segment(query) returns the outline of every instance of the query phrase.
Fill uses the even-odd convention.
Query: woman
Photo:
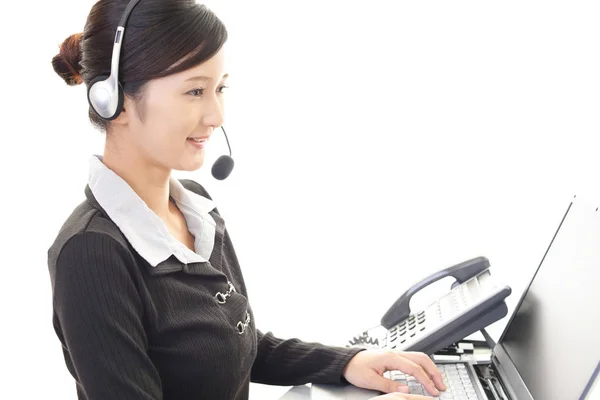
[[[195,171],[203,165],[206,141],[223,122],[223,93],[226,81],[223,65],[223,45],[228,37],[224,25],[210,10],[192,0],[141,0],[136,4],[123,0],[100,0],[92,7],[83,33],[68,37],[52,61],[55,71],[70,85],[85,83],[89,88],[98,77],[117,73],[124,94],[114,114],[99,111],[92,92],[88,93],[91,123],[107,133],[103,156],[91,156],[89,182],[85,189],[86,198],[65,222],[49,251],[49,267],[53,291],[53,324],[64,351],[66,365],[75,379],[78,399],[248,399],[249,381],[281,386],[309,383],[349,383],[387,393],[397,391],[400,385],[381,376],[386,369],[402,370],[415,376],[433,395],[445,388],[439,372],[429,358],[419,353],[399,353],[327,346],[317,343],[280,339],[257,330],[240,267],[224,222],[207,192],[196,182],[171,178],[171,170]],[[122,44],[121,58],[111,70],[114,38]],[[129,4],[126,33],[114,35]],[[420,397],[400,394],[382,398],[416,399]]]

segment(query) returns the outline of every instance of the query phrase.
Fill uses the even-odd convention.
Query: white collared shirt
[[[88,184],[95,198],[111,219],[119,228],[136,251],[151,265],[155,267],[173,255],[180,261],[184,263],[204,262],[208,261],[213,250],[215,238],[216,222],[209,213],[216,207],[213,201],[188,190],[175,178],[171,177],[169,183],[171,196],[182,213],[186,221],[188,229],[195,239],[195,252],[190,249],[170,234],[165,224],[146,204],[124,180],[102,162],[102,156],[95,155],[90,158],[90,167]]]

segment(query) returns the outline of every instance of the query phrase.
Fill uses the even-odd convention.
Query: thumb
[[[385,393],[392,393],[399,392],[408,394],[409,390],[408,386],[394,381],[377,374],[374,375],[373,381],[375,387],[372,389],[378,390]]]

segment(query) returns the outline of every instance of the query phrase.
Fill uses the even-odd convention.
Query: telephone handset
[[[511,287],[499,285],[491,279],[489,259],[482,257],[478,257],[439,271],[412,286],[394,303],[381,319],[381,325],[388,330],[383,347],[403,351],[417,351],[432,354],[458,341],[506,316],[508,310],[504,299],[511,294]],[[413,295],[429,285],[448,276],[454,277],[457,281],[452,284],[450,291],[423,310],[411,313],[409,304]]]
[[[439,280],[449,276],[453,277],[457,280],[452,284],[452,288],[459,284],[464,282],[489,268],[490,264],[488,260],[484,257],[480,257],[466,261],[462,263],[436,272],[424,279],[414,285],[403,294],[390,308],[386,313],[381,320],[381,325],[387,329],[391,329],[395,325],[409,317],[410,313],[409,303],[413,295],[417,293],[422,289]]]

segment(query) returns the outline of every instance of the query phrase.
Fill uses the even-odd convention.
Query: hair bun
[[[77,85],[82,83],[83,79],[81,73],[81,68],[80,64],[82,56],[80,42],[81,44],[82,33],[78,33],[72,35],[65,39],[59,47],[59,53],[53,57],[52,64],[55,72],[69,85]]]

